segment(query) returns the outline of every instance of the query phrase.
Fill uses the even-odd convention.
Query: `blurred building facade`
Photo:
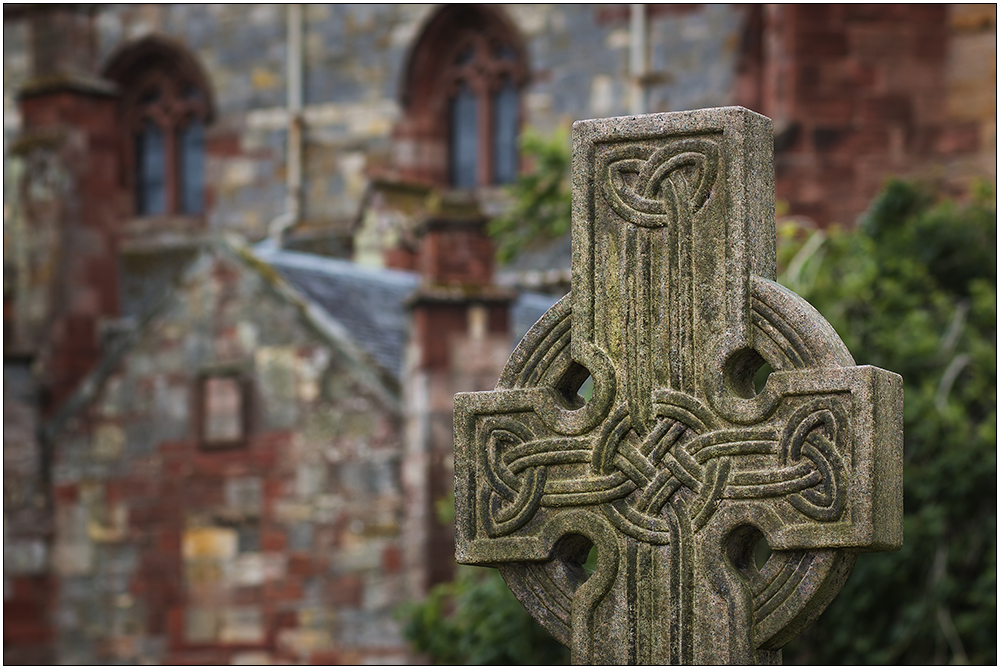
[[[6,6],[4,12],[4,370],[5,658],[10,662],[408,662],[393,609],[453,573],[448,519],[437,517],[451,489],[451,395],[491,387],[514,342],[553,300],[497,287],[485,221],[506,206],[502,188],[521,168],[516,139],[526,125],[545,134],[581,118],[741,104],[774,119],[777,194],[793,215],[850,226],[890,174],[932,180],[960,196],[976,178],[996,181],[996,5],[509,5],[504,7],[399,5],[196,5]]]

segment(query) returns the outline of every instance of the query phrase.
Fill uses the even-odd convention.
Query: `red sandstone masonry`
[[[73,239],[72,232],[76,228],[93,235],[97,243],[86,247],[67,248],[61,263],[65,272],[61,282],[54,286],[56,311],[52,315],[52,330],[46,344],[49,400],[48,409],[59,406],[96,362],[100,353],[97,328],[102,319],[118,316],[117,247],[116,237],[127,198],[121,187],[115,100],[104,95],[57,90],[24,98],[20,103],[24,130],[29,133],[47,129],[67,132],[59,156],[71,175],[71,193],[61,223],[65,245]],[[79,299],[92,294],[97,299]]]
[[[960,122],[947,116],[941,91],[946,88],[946,61],[959,35],[949,26],[949,12],[956,11],[941,5],[788,5],[769,9],[766,24],[772,27],[772,47],[761,52],[763,80],[785,83],[761,98],[758,110],[775,118],[780,127],[792,127],[794,141],[778,147],[775,158],[777,197],[788,202],[791,214],[808,216],[820,224],[852,224],[890,175],[918,175],[947,156],[974,156],[983,149],[980,122]],[[740,76],[757,77],[752,53]],[[750,88],[737,86],[747,96]]]

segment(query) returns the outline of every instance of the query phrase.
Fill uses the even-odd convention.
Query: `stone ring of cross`
[[[507,584],[535,618],[571,650],[574,664],[777,663],[781,647],[816,618],[839,591],[861,551],[895,550],[902,543],[902,379],[896,374],[856,363],[832,327],[808,303],[776,283],[771,121],[741,107],[578,122],[573,135],[573,290],[540,319],[515,349],[494,391],[456,395],[456,541],[458,562],[498,567]],[[752,555],[760,539],[774,551],[760,568]],[[774,370],[758,392],[754,375],[765,362]],[[586,401],[577,393],[588,376],[593,379],[593,395]],[[593,547],[598,555],[592,575],[582,567]]]

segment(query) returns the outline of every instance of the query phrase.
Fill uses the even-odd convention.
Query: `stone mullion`
[[[179,130],[175,118],[174,121],[164,128],[165,178],[166,214],[175,215],[180,211],[179,194],[178,163],[179,156],[177,136]]]
[[[492,82],[484,81],[479,87],[478,99],[479,109],[478,120],[479,124],[478,133],[479,150],[477,156],[478,160],[479,186],[487,186],[493,183],[493,131],[494,115]]]

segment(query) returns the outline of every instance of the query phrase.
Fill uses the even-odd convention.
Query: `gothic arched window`
[[[428,24],[411,55],[404,94],[405,118],[397,130],[397,140],[405,149],[400,152],[402,170],[406,176],[458,188],[468,188],[513,182],[518,172],[518,139],[521,122],[521,90],[528,75],[518,34],[494,8],[473,6],[449,6],[441,10]]]
[[[158,38],[149,38],[122,50],[107,69],[107,77],[118,82],[122,90],[121,117],[123,131],[128,134],[125,146],[126,179],[133,194],[134,211],[137,216],[177,215],[194,216],[202,214],[205,206],[205,127],[211,116],[211,101],[205,77],[194,59],[177,46]]]

